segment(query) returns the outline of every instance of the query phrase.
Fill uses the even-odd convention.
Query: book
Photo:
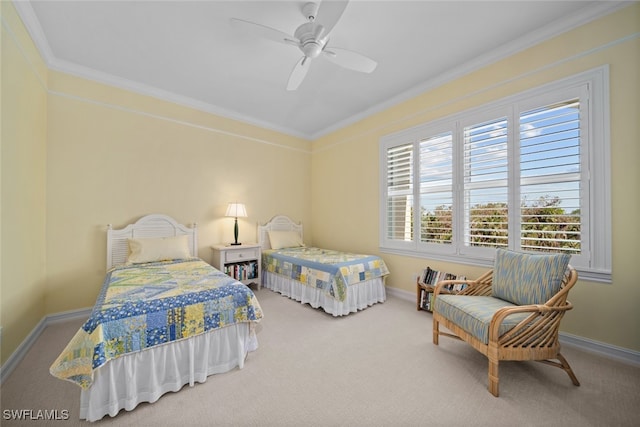
[[[430,286],[434,288],[441,280],[465,280],[467,276],[461,275],[457,275],[452,273],[435,270],[428,266],[418,275],[418,282],[419,292],[417,298],[418,299],[417,304],[419,308],[423,310],[432,311],[433,299],[433,291],[430,289],[426,289],[422,286]],[[444,286],[445,290],[451,293],[456,293],[466,288],[467,284],[463,283],[457,283],[455,284],[448,284]]]

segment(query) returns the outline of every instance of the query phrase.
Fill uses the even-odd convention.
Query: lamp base
[[[235,218],[234,227],[234,242],[229,245],[235,246],[240,245],[242,244],[238,241],[238,239],[239,233],[237,217]]]

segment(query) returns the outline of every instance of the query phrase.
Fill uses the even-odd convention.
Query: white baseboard
[[[559,336],[561,344],[577,348],[586,352],[595,354],[624,363],[640,367],[640,352],[601,342],[563,332],[559,332]]]
[[[0,368],[0,383],[1,385],[24,357],[28,351],[35,342],[45,328],[45,317],[38,322],[38,323],[34,328]]]
[[[44,329],[49,325],[77,318],[88,318],[91,312],[91,308],[75,310],[49,315],[42,318],[25,339],[11,355],[7,360],[0,368],[0,383],[1,385],[4,381],[17,366],[41,334]]]
[[[578,336],[562,332],[560,332],[559,337],[562,345],[570,346],[589,353],[595,354],[624,363],[636,366],[640,366],[640,352],[624,348]],[[415,303],[416,296],[415,292],[407,291],[391,287],[386,288],[387,293],[396,297],[402,299]]]

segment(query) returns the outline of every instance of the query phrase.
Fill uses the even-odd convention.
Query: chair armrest
[[[491,296],[493,292],[491,288],[493,271],[491,269],[475,280],[453,280],[443,281],[438,283],[434,292],[434,297],[443,292],[439,291],[444,285],[454,283],[466,283],[468,286],[464,289],[458,292],[457,295]]]
[[[528,336],[530,337],[546,329],[546,324],[552,322],[557,324],[566,311],[571,310],[574,306],[567,300],[563,305],[557,306],[542,304],[526,305],[502,308],[496,311],[493,316],[489,328],[489,342],[505,341],[512,337],[517,336],[528,330],[532,332]],[[499,334],[500,327],[503,322],[508,316],[522,313],[530,313],[530,315],[520,322],[501,337]],[[560,312],[560,316],[556,315]]]
[[[475,281],[471,280],[455,279],[449,280],[442,280],[438,282],[434,288],[434,296],[438,294],[448,294],[452,293],[457,294],[463,293],[468,287],[472,285]],[[460,291],[452,292],[448,289],[443,288],[448,285],[453,285],[455,284],[467,284],[467,288]]]

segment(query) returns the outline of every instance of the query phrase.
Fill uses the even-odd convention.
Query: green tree
[[[475,205],[470,212],[470,242],[471,246],[507,247],[508,241],[508,207],[506,203],[486,203],[488,204]]]
[[[552,197],[547,195],[529,203],[525,200],[521,205],[521,214],[522,220],[521,229],[522,249],[546,251],[552,250],[561,252],[580,253],[580,216],[579,209],[567,214],[560,205],[561,199],[557,196]]]
[[[433,212],[427,212],[423,207],[421,218],[421,242],[440,243],[451,243],[453,234],[452,219],[452,210],[451,206],[441,205],[436,207]]]
[[[576,253],[580,253],[580,210],[575,210],[567,214],[561,206],[562,200],[557,196],[545,195],[533,201],[524,200],[521,204],[521,240],[523,249],[530,250]],[[508,243],[508,205],[504,203],[488,203],[475,205],[470,209],[469,224],[469,239],[471,246],[500,247],[506,247]],[[451,206],[440,205],[430,212],[423,208],[421,214],[421,242],[451,244],[453,233],[452,219],[453,215]]]

